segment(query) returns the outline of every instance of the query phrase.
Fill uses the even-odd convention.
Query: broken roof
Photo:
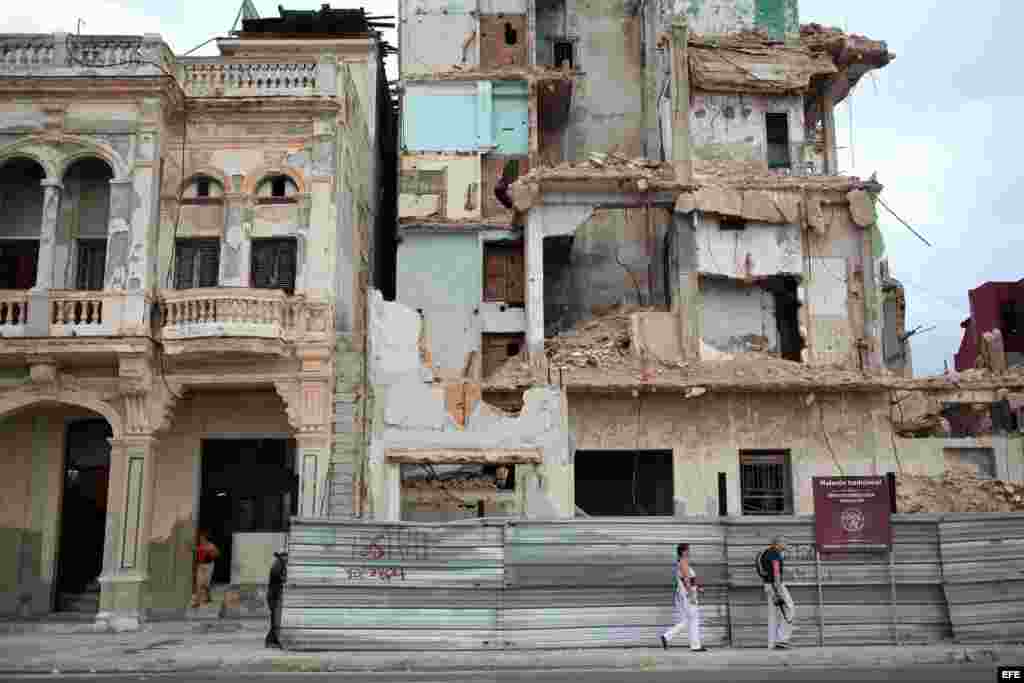
[[[295,37],[312,38],[317,37],[348,38],[378,35],[379,28],[394,28],[394,23],[378,21],[382,19],[392,19],[392,16],[368,16],[363,8],[332,9],[329,4],[322,4],[320,10],[286,10],[282,5],[278,6],[280,17],[242,19],[242,31],[237,32],[240,38]],[[392,52],[392,47],[382,41],[381,46]]]
[[[722,36],[692,35],[687,43],[691,84],[695,89],[712,92],[733,92],[775,94],[799,94],[811,89],[813,80],[845,73],[846,79],[833,94],[835,104],[844,99],[862,75],[870,70],[884,67],[896,57],[887,50],[886,43],[815,24],[802,25],[799,41],[784,43],[771,39],[764,30],[750,30]]]

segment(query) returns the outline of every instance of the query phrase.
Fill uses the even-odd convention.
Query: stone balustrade
[[[52,290],[49,293],[49,334],[53,337],[80,336],[145,336],[148,332],[148,324],[142,315],[131,316],[126,308],[127,294],[120,291],[98,291]],[[142,307],[148,309],[150,303],[148,298],[143,297],[145,301]]]
[[[23,335],[28,316],[29,296],[28,291],[16,290],[1,290],[0,295],[0,337]]]
[[[165,290],[161,296],[160,334],[166,341],[208,337],[257,337],[291,342],[322,337],[326,339],[333,326],[330,320],[330,308],[328,304],[307,301],[302,295],[289,296],[282,291],[247,288],[199,288],[184,290]]]
[[[158,35],[134,36],[107,36],[59,34],[0,34],[0,73],[7,75],[21,75],[74,76],[98,71],[114,76],[121,75],[168,75],[173,73],[175,57]]]
[[[271,63],[227,62],[220,58],[198,58],[190,60],[182,60],[179,76],[187,95],[193,97],[246,97],[275,95],[298,96],[311,96],[316,94],[318,85],[318,65],[314,63]]]

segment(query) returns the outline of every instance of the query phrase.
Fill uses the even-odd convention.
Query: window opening
[[[296,240],[289,238],[274,238],[272,239],[253,239],[252,244],[252,265],[251,280],[253,288],[280,289],[291,295],[295,288],[297,264],[297,245]]]
[[[521,307],[525,305],[525,261],[523,243],[484,243],[484,302],[501,302],[514,307]]]
[[[204,198],[208,198],[210,195],[210,180],[207,178],[199,178],[197,181],[197,189],[196,191],[197,197]]]
[[[505,23],[504,36],[505,44],[510,46],[517,44],[517,31],[513,28],[511,23],[507,22]]]
[[[741,231],[747,229],[747,223],[742,219],[731,217],[721,216],[719,220],[719,228],[723,231]]]
[[[766,120],[767,160],[769,168],[790,168],[791,164],[790,153],[790,142],[788,114],[782,113],[766,113]]]
[[[503,334],[483,333],[482,338],[482,369],[484,378],[489,377],[500,369],[503,364],[519,353],[525,343],[525,336],[521,334]]]
[[[740,474],[742,515],[783,515],[792,514],[793,508],[789,451],[749,450],[740,450]]]
[[[577,451],[575,458],[575,488],[576,506],[591,516],[670,516],[674,514],[672,452],[667,450],[649,451],[594,450],[590,451]]]
[[[286,178],[282,176],[279,176],[272,179],[272,189],[271,196],[277,198],[283,198],[286,194]]]
[[[219,259],[220,246],[218,239],[189,239],[176,242],[175,265],[175,289],[185,289],[201,287],[215,287],[218,283]]]
[[[1020,318],[1017,303],[1012,301],[1001,303],[1001,331],[1004,337],[1020,334]]]
[[[573,43],[566,41],[559,41],[554,44],[554,63],[556,67],[561,67],[567,60],[569,69],[574,68],[574,56]]]
[[[78,264],[76,276],[76,289],[81,290],[95,291],[103,289],[105,264],[106,240],[102,239],[79,239],[78,244]]]
[[[35,240],[2,240],[0,244],[0,289],[27,290],[35,286],[38,261],[39,243]]]

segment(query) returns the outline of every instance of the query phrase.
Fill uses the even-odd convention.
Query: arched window
[[[192,178],[182,194],[182,205],[223,204],[224,196],[224,189],[219,181],[209,176],[201,175]]]
[[[279,174],[269,176],[260,181],[256,189],[256,199],[258,204],[293,203],[297,202],[298,187],[294,180],[286,175]]]
[[[0,164],[0,289],[30,289],[35,286],[43,208],[43,189],[41,183],[46,177],[44,169],[35,161],[18,158]]]

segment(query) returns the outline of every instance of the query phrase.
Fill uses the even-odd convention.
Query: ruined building
[[[483,515],[567,518],[582,515],[788,514],[811,512],[811,476],[897,471],[943,472],[945,438],[894,432],[901,395],[955,389],[946,380],[913,381],[901,285],[888,276],[875,205],[882,183],[838,174],[835,109],[868,73],[894,60],[885,43],[799,20],[797,0],[669,0],[594,2],[568,0],[399,1],[401,121],[396,301],[375,295],[370,304],[374,420],[364,499],[356,514],[379,520],[434,520]],[[1000,472],[1021,474],[1020,442],[993,455]],[[976,393],[949,400],[994,402],[999,382],[985,380]]]
[[[316,11],[281,11],[280,17],[246,19],[240,32],[218,41],[217,57],[176,57],[159,36],[0,35],[0,444],[0,614],[28,616],[66,610],[98,611],[97,620],[123,629],[137,625],[140,618],[183,614],[190,604],[196,526],[207,527],[223,553],[213,581],[264,584],[271,551],[280,549],[290,516],[327,516],[333,483],[342,505],[351,500],[351,468],[364,444],[357,419],[335,423],[335,412],[359,414],[366,322],[366,289],[393,280],[393,109],[382,65],[387,46],[362,10],[333,10],[326,6]]]

